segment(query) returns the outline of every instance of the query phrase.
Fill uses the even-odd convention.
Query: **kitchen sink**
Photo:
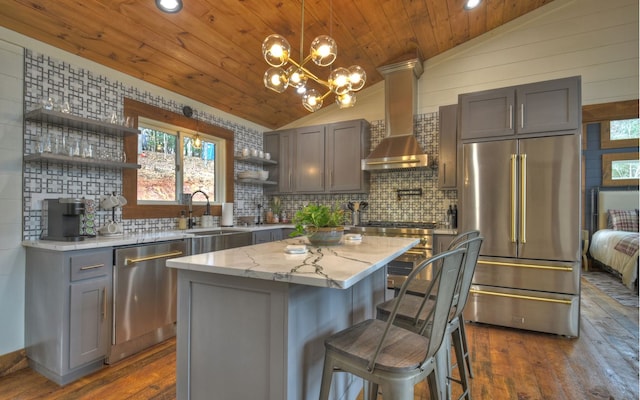
[[[213,230],[209,231],[192,232],[195,236],[191,238],[191,254],[198,254],[207,252],[216,251],[239,247],[245,246],[253,244],[253,233],[245,231],[221,230]]]

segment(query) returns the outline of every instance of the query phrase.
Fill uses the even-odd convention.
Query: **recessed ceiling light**
[[[467,0],[465,6],[463,7],[467,10],[470,10],[475,8],[480,4],[481,0]]]
[[[182,5],[182,0],[156,0],[156,4],[159,9],[164,12],[169,13],[175,13],[179,12],[182,8],[183,4]]]

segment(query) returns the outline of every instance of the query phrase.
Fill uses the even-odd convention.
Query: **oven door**
[[[426,259],[430,258],[432,254],[432,249],[420,246],[416,246],[388,263],[387,268],[387,285],[388,289],[393,289],[397,294],[397,292],[405,281],[407,277],[416,266]],[[432,273],[430,267],[421,272],[420,276],[416,277],[418,279],[431,279]]]

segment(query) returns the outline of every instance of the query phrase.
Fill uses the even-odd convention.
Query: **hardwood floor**
[[[478,324],[467,324],[467,331],[475,377],[470,381],[473,399],[556,400],[637,400],[639,396],[639,356],[638,308],[622,306],[583,279],[582,283],[581,334],[580,339],[570,339],[553,335],[521,331]],[[60,387],[29,369],[23,369],[0,379],[0,399],[175,399],[175,340],[169,340],[145,352],[127,359],[64,387]],[[430,396],[422,383],[416,386],[415,400],[426,400]],[[459,390],[454,383],[454,394]],[[214,393],[210,399],[216,400]]]

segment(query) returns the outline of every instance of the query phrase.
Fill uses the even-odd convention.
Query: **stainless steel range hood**
[[[414,119],[417,109],[417,81],[423,72],[422,60],[412,59],[381,67],[377,70],[385,76],[385,117],[386,133],[385,137],[375,149],[361,163],[362,170],[370,171],[428,167],[428,157],[421,148],[414,134]]]

